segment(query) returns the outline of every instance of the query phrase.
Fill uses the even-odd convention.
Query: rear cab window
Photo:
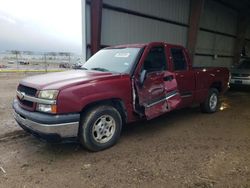
[[[188,66],[187,67],[187,62],[185,58],[185,56],[183,52],[183,49],[179,48],[171,48],[170,51],[172,59],[173,66],[173,70],[176,71],[183,71],[187,70]]]

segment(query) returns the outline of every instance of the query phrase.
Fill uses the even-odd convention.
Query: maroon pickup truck
[[[212,113],[216,111],[218,107],[219,94],[225,92],[228,87],[229,75],[228,69],[224,68],[192,68],[189,55],[187,51],[184,47],[177,45],[173,45],[161,42],[153,42],[155,43],[114,46],[102,49],[93,56],[82,66],[80,70],[75,70],[57,73],[52,73],[34,76],[23,79],[18,86],[17,91],[17,96],[13,103],[14,112],[14,116],[19,125],[25,130],[38,137],[50,141],[57,141],[75,139],[88,149],[94,151],[98,151],[112,146],[118,141],[121,131],[123,125],[135,121],[142,119],[152,119],[168,112],[195,104],[200,104],[202,112]]]

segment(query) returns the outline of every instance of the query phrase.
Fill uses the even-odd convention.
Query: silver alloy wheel
[[[109,115],[104,115],[100,117],[95,121],[95,122],[92,129],[92,135],[95,141],[102,144],[106,143],[112,138],[114,134],[116,129],[116,125],[115,121],[113,117]]]
[[[217,106],[218,101],[218,97],[217,97],[216,93],[212,93],[212,95],[210,97],[209,102],[209,106],[211,110],[215,110]]]

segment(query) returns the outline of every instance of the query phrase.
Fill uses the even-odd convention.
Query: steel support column
[[[86,55],[87,50],[86,37],[86,0],[81,0],[82,12],[82,57],[85,63],[86,59],[86,57],[87,53]]]
[[[241,56],[242,48],[244,47],[246,40],[245,42],[246,36],[247,28],[249,24],[249,20],[245,14],[240,14],[238,17],[237,35],[236,42],[235,40],[234,53],[234,60],[233,64],[235,64],[239,63]]]
[[[190,9],[189,26],[188,35],[187,46],[188,50],[189,48],[190,56],[191,60],[193,61],[195,53],[196,46],[198,34],[200,26],[200,20],[204,7],[204,0],[191,0],[190,3]]]
[[[92,55],[96,53],[99,49],[100,51],[101,41],[101,32],[102,14],[102,0],[92,0],[91,3],[91,53]]]

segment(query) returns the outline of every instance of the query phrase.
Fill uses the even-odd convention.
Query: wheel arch
[[[122,120],[123,124],[127,122],[127,110],[124,103],[121,99],[117,98],[110,98],[112,99],[97,100],[99,101],[92,102],[86,105],[82,108],[81,113],[83,114],[88,111],[88,110],[97,106],[104,105],[108,105],[112,106],[120,113]]]
[[[222,91],[222,85],[221,81],[216,81],[212,83],[210,87],[210,89],[213,88],[217,89],[220,94]]]

